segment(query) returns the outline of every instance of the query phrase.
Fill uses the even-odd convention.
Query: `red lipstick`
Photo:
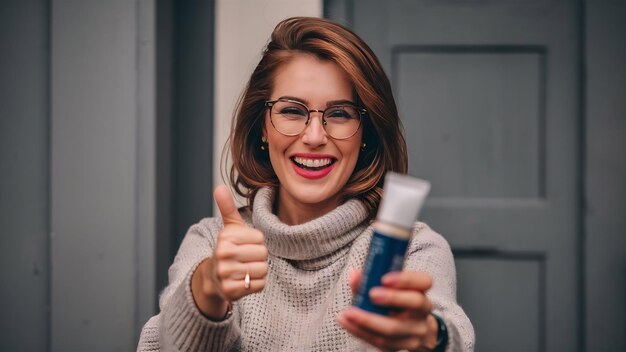
[[[319,179],[324,177],[330,173],[334,167],[336,159],[334,156],[323,154],[301,153],[291,155],[290,159],[295,172],[299,175],[305,178],[310,179]],[[327,165],[323,167],[308,167],[295,161],[296,158],[312,159],[316,160],[325,159],[330,159],[331,162]]]

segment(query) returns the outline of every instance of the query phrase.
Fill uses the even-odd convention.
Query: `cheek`
[[[266,135],[268,146],[268,154],[270,163],[276,174],[280,174],[284,172],[285,165],[288,161],[286,157],[285,158],[285,153],[289,146],[293,141],[293,139],[289,137],[286,137],[275,131],[271,125],[268,128],[266,125]]]
[[[347,155],[348,155],[352,162],[356,165],[356,163],[359,157],[362,141],[362,132],[361,130],[358,134],[353,137],[355,139],[347,143],[345,147]]]
[[[276,170],[276,163],[278,162],[280,153],[279,152],[276,147],[277,147],[275,143],[273,143],[269,145],[269,156],[270,162],[274,170]]]
[[[351,175],[354,171],[358,162],[359,154],[358,148],[357,150],[353,151],[349,158],[349,165],[350,173]]]
[[[361,135],[356,136],[356,140],[346,144],[342,146],[343,156],[346,163],[347,168],[349,169],[348,176],[352,174],[357,164],[360,153],[361,139]]]

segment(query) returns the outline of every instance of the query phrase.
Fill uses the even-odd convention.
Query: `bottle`
[[[360,286],[354,301],[354,305],[366,311],[386,315],[390,312],[389,308],[376,305],[371,302],[369,296],[370,289],[377,286],[382,286],[381,279],[388,272],[402,270],[407,248],[411,238],[414,223],[430,190],[430,182],[410,176],[389,172],[385,176],[384,193],[373,227],[374,230],[364,267]]]

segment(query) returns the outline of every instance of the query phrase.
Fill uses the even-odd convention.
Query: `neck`
[[[339,205],[338,197],[331,198],[323,202],[314,204],[299,202],[291,197],[284,191],[278,191],[278,201],[276,205],[276,214],[280,221],[288,225],[299,225],[320,217],[334,209]]]
[[[279,219],[277,214],[272,208],[279,203],[275,188],[263,187],[256,194],[251,215],[253,226],[265,234],[265,243],[270,254],[281,258],[298,261],[297,267],[310,268],[323,266],[337,259],[336,256],[348,249],[351,242],[365,231],[368,223],[364,221],[367,217],[368,213],[362,201],[355,199],[351,199],[320,216],[307,222],[295,225],[289,225]],[[287,206],[281,202],[282,207]]]

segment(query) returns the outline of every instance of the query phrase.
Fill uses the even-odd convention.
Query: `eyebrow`
[[[356,106],[356,103],[350,100],[347,100],[343,99],[341,100],[334,100],[326,102],[326,106],[328,107],[336,105],[343,105],[345,104],[352,105]],[[282,96],[277,99],[285,99],[297,101],[306,105],[310,105],[309,101],[305,99],[292,96]]]

